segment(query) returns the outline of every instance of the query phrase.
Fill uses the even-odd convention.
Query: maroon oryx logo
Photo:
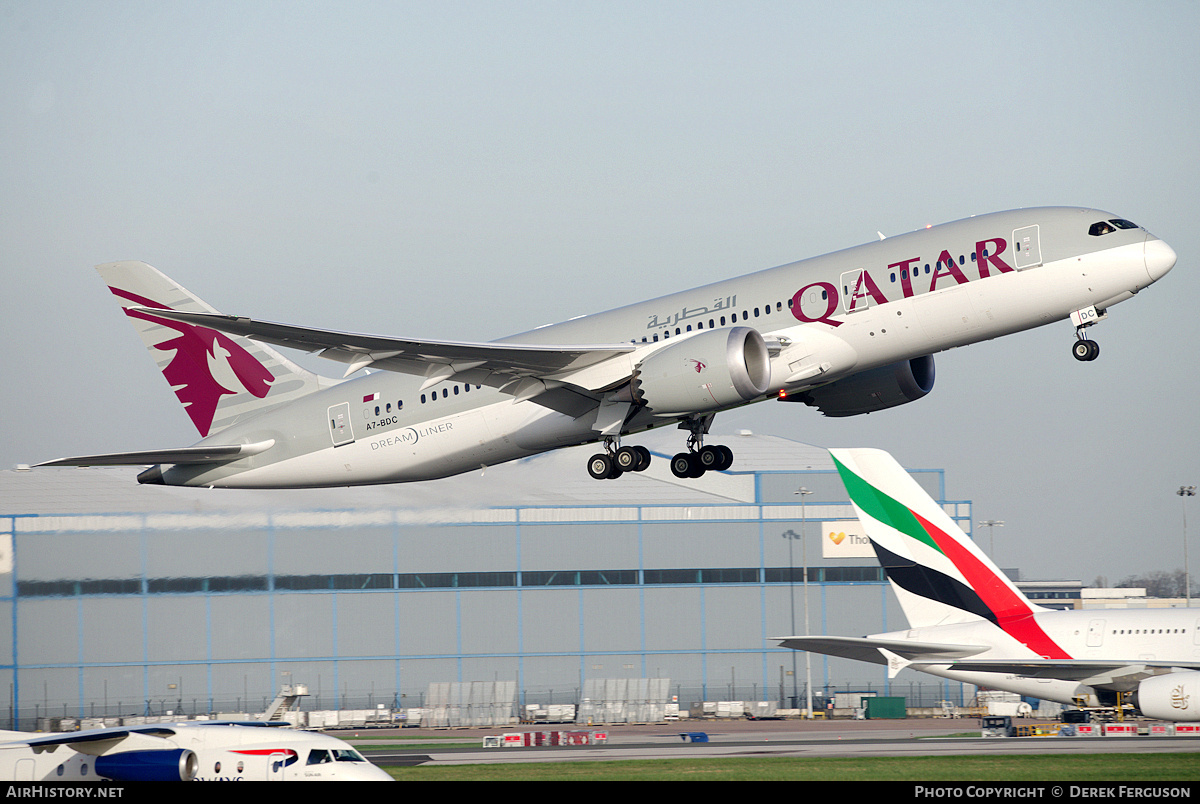
[[[174,329],[179,335],[154,345],[157,350],[174,350],[174,355],[163,369],[163,373],[201,435],[208,436],[221,396],[239,394],[242,389],[258,398],[266,397],[274,377],[260,362],[228,336],[208,328],[177,322],[148,313],[125,308],[126,315]],[[109,287],[113,293],[140,306],[164,309],[169,309],[164,305],[121,289]],[[225,387],[239,383],[243,389]],[[221,375],[220,382],[214,375],[214,368]]]
[[[706,364],[698,360],[689,358],[687,361],[694,365],[695,371],[700,374],[706,367]]]

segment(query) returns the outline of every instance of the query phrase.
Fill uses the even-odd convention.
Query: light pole
[[[789,577],[790,618],[791,622],[790,631],[794,636],[796,632],[796,622],[794,592],[795,588],[794,577],[793,541],[799,537],[790,529],[780,535],[788,541],[789,561]],[[797,677],[797,651],[792,650],[792,670],[793,690],[791,698],[793,706],[798,702]]]
[[[995,562],[997,560],[994,548],[994,527],[999,526],[1004,526],[1004,521],[994,520],[984,520],[977,523],[982,527],[987,527],[989,530],[989,557]]]
[[[801,530],[803,577],[805,637],[810,635],[807,550],[806,531],[806,502],[805,498],[813,493],[802,485],[794,494],[801,497]],[[812,702],[811,651],[805,651],[806,667],[806,719],[813,719]]]
[[[1190,608],[1190,572],[1188,556],[1187,527],[1186,529],[1186,502],[1188,497],[1192,497],[1196,495],[1196,486],[1192,485],[1188,486],[1180,486],[1176,494],[1181,497],[1181,502],[1183,510],[1183,537],[1185,580],[1185,591],[1186,607]]]

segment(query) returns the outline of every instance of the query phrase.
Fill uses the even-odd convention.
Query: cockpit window
[[[324,764],[334,762],[366,762],[365,758],[355,750],[351,749],[314,749],[309,752],[306,764],[309,765]]]
[[[1100,221],[1093,224],[1089,229],[1089,234],[1093,236],[1100,236],[1108,234],[1120,229],[1135,229],[1139,228],[1136,224],[1124,219],[1112,219],[1107,221]]]

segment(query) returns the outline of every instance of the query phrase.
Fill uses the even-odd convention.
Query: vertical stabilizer
[[[154,268],[142,262],[128,261],[100,265],[96,268],[135,326],[157,364],[202,437],[217,432],[246,417],[320,389],[322,378],[296,365],[270,347],[244,337],[227,335],[204,327],[171,321],[135,307],[201,312],[218,312]]]
[[[870,449],[835,449],[830,451],[858,516],[913,628],[954,623],[987,620],[1016,635],[1032,622],[1032,614],[1045,610],[1031,603],[919,485],[888,452]],[[1030,638],[1037,642],[1036,634],[1026,634],[1021,639]]]

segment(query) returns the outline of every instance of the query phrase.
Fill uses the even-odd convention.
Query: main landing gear
[[[711,416],[694,418],[681,423],[680,428],[688,428],[691,432],[687,443],[688,451],[675,455],[671,461],[671,471],[677,478],[698,478],[708,470],[721,471],[727,470],[733,464],[733,454],[731,449],[723,445],[703,446],[703,437],[712,421]]]
[[[614,479],[626,472],[642,472],[650,465],[651,455],[648,449],[642,446],[617,447],[616,438],[605,438],[605,452],[594,455],[588,460],[588,472],[595,479]]]
[[[678,478],[697,478],[703,475],[707,470],[723,471],[731,467],[733,460],[733,454],[731,449],[723,445],[711,445],[701,447],[697,450],[676,454],[671,461],[671,471]]]

